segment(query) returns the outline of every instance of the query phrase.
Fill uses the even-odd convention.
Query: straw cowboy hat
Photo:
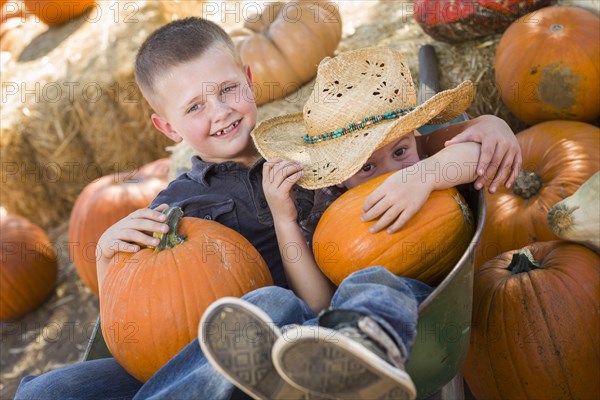
[[[377,149],[425,124],[438,124],[452,120],[466,110],[473,98],[473,83],[467,80],[453,89],[438,93],[421,105],[416,106],[416,90],[409,70],[401,53],[394,49],[373,47],[346,52],[332,58],[325,58],[318,67],[316,82],[312,93],[301,113],[272,118],[261,123],[251,134],[261,156],[267,159],[279,157],[297,162],[304,165],[304,175],[297,184],[308,189],[316,189],[341,183],[354,175]]]

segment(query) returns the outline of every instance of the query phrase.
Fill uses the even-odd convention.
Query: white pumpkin
[[[600,252],[600,170],[582,184],[577,191],[570,196],[557,203],[549,210],[548,217],[548,223],[553,232],[562,239],[581,243],[593,247]]]

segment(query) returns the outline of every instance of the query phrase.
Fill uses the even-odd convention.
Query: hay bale
[[[151,110],[141,95],[133,77],[133,63],[137,50],[147,35],[167,21],[158,2],[98,2],[96,7],[89,13],[64,25],[48,29],[33,39],[18,56],[4,61],[1,82],[3,89],[0,152],[3,167],[0,201],[9,212],[25,216],[46,228],[67,217],[74,200],[86,184],[101,176],[134,168],[166,155],[167,139],[153,128],[149,119]]]

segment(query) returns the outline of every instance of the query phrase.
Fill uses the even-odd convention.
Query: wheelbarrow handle
[[[428,44],[427,44],[420,47],[418,55],[419,77],[419,82],[420,82],[418,103],[421,104],[431,97],[436,93],[440,91],[440,79],[439,62],[434,47]]]
[[[441,91],[439,63],[434,47],[428,44],[420,47],[418,56],[419,72],[419,81],[418,104],[422,104],[434,95]],[[453,120],[444,124],[438,125],[427,125],[423,126],[418,129],[421,135],[426,135],[444,126],[457,122],[464,121],[469,119],[466,113],[463,113]],[[438,136],[435,141],[444,139]]]

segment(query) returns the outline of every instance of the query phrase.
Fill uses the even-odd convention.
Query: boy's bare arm
[[[387,227],[387,233],[393,233],[400,229],[415,214],[419,211],[433,190],[442,190],[462,184],[473,182],[477,177],[476,169],[481,146],[473,142],[466,142],[447,147],[430,157],[423,160],[411,166],[398,171],[389,177],[369,195],[362,208],[363,214],[361,218],[364,221],[379,220],[369,228],[371,232],[377,232]]]
[[[297,213],[292,195],[293,185],[299,180],[303,173],[302,166],[286,160],[274,159],[265,163],[263,169],[263,186],[266,198],[273,216],[278,243],[288,283],[297,296],[304,300],[311,308],[316,313],[329,306],[335,287],[321,272],[297,222]]]
[[[474,185],[478,191],[490,181],[489,192],[494,193],[503,181],[507,187],[512,186],[521,168],[522,160],[521,149],[513,132],[504,120],[492,115],[484,115],[474,119],[449,125],[439,129],[425,136],[418,138],[418,143],[422,154],[432,155],[446,147],[457,143],[472,142],[480,143],[482,146],[478,161],[477,171],[478,175]]]
[[[159,239],[153,237],[149,232],[166,233],[168,230],[168,225],[164,223],[167,218],[161,213],[167,208],[167,204],[162,204],[154,209],[145,208],[137,210],[119,221],[106,230],[99,240],[96,248],[97,264],[97,275],[99,287],[101,292],[103,280],[108,271],[108,266],[114,255],[118,252],[136,252],[140,250],[141,246],[158,246]]]

